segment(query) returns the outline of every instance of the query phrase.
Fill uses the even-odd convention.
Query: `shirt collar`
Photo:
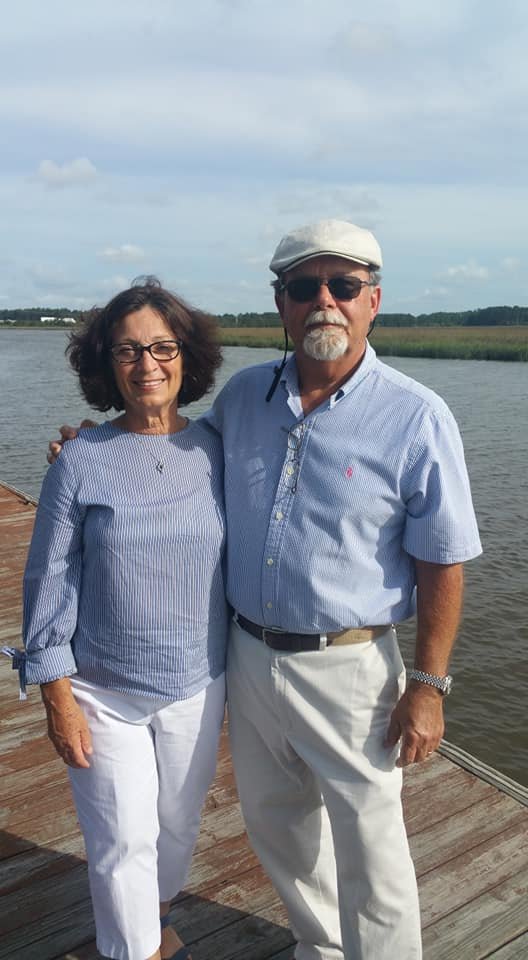
[[[341,385],[335,393],[331,395],[328,402],[331,407],[344,396],[348,395],[370,372],[373,368],[376,362],[377,357],[374,349],[367,339],[366,344],[366,350],[360,365],[352,375]],[[280,380],[287,392],[289,397],[299,397],[300,392],[299,389],[297,365],[294,352],[288,360],[285,366]]]

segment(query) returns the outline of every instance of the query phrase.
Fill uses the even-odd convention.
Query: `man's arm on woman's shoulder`
[[[48,448],[47,459],[48,463],[53,464],[60,454],[64,443],[77,437],[79,429],[96,427],[98,424],[94,421],[85,418],[77,428],[66,425],[61,426],[59,430],[61,436],[61,440],[53,440],[49,442]]]

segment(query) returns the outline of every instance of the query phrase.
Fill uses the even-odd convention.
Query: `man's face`
[[[315,277],[324,282],[319,287],[310,301],[301,303],[295,301],[286,290],[276,297],[277,306],[285,327],[295,344],[298,353],[300,346],[305,355],[317,360],[336,361],[344,357],[349,361],[359,359],[364,352],[366,335],[379,308],[381,291],[379,287],[362,286],[358,296],[351,300],[340,299],[332,294],[326,283],[336,277],[354,277],[362,281],[369,281],[369,270],[365,267],[337,256],[322,256],[305,262],[287,273],[283,278],[285,282],[302,277]]]

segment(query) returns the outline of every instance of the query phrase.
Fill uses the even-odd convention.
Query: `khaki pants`
[[[230,636],[227,679],[231,745],[239,793],[251,843],[286,906],[297,945],[296,960],[416,960],[421,957],[420,924],[416,882],[400,807],[401,771],[395,767],[397,752],[382,746],[391,713],[405,683],[403,665],[393,628],[374,641],[307,653],[282,653],[272,650],[233,623]]]

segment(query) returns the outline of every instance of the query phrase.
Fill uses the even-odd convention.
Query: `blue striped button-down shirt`
[[[264,401],[273,375],[273,363],[237,372],[219,395],[207,418],[222,435],[224,445],[226,510],[228,521],[228,599],[237,610],[255,623],[294,632],[328,632],[343,628],[403,621],[414,613],[414,558],[445,564],[467,560],[481,552],[460,436],[454,418],[444,402],[430,390],[379,361],[370,345],[357,372],[330,398],[304,418],[299,392],[295,359],[290,357],[278,388],[269,404]]]
[[[222,567],[222,550],[225,536],[222,484],[222,453],[219,438],[202,423],[190,423],[182,432],[165,436],[147,436],[122,431],[108,422],[95,429],[81,431],[77,439],[67,444],[44,480],[24,581],[24,638],[26,649],[25,675],[28,683],[40,683],[78,672],[83,678],[101,686],[126,692],[175,700],[192,696],[224,670],[227,620]]]

